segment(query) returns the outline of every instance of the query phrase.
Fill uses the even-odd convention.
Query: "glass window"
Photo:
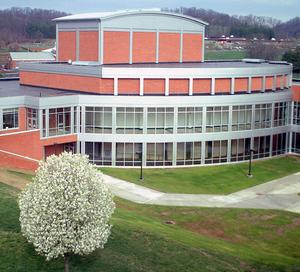
[[[49,109],[49,136],[51,136],[62,135],[71,133],[71,109],[70,107],[66,107],[64,108],[55,108]]]
[[[165,166],[172,165],[173,153],[173,143],[148,143],[147,146],[147,160],[146,165],[149,166]]]
[[[107,133],[108,134],[112,133],[112,108],[110,107],[86,107],[85,118],[85,133],[96,133],[103,134]]]
[[[217,106],[213,107],[207,107],[206,118],[206,132],[215,132],[228,131],[229,108],[228,106],[227,106]]]
[[[207,141],[205,144],[205,163],[207,164],[216,163],[227,162],[227,144],[228,146],[227,140],[224,140],[220,141]]]
[[[112,144],[107,142],[85,142],[85,154],[89,156],[89,159],[91,163],[95,163],[97,165],[111,165],[112,163]]]
[[[143,108],[129,108],[119,107],[117,108],[116,125],[116,132],[119,134],[142,134],[143,130]]]
[[[31,130],[39,128],[38,127],[38,109],[31,108],[27,108],[26,110],[27,120],[27,130]]]
[[[19,128],[19,120],[18,115],[19,111],[18,108],[9,108],[7,109],[3,109],[3,117],[2,115],[3,129]]]
[[[178,117],[177,132],[180,133],[201,133],[202,131],[202,107],[182,107],[178,108]]]
[[[119,166],[140,166],[142,153],[142,143],[117,143],[116,146],[116,165]]]
[[[255,129],[268,128],[272,127],[271,126],[272,107],[272,104],[258,104],[256,105],[255,106],[255,121],[254,119],[255,125]]]
[[[179,142],[181,143],[177,143],[177,156],[176,165],[184,165],[201,164],[201,142]]]
[[[252,113],[252,106],[250,105],[242,105],[238,106],[233,106],[232,113],[232,131],[246,130],[250,130],[251,129]]]
[[[274,106],[274,116],[273,125],[274,127],[287,125],[289,122],[290,103],[288,102],[282,102],[278,103],[275,103]]]
[[[259,137],[254,137],[253,146],[253,151],[254,149],[253,156],[254,159],[259,158],[269,157],[270,155],[270,136],[263,136]]]
[[[273,156],[278,155],[280,155],[286,153],[286,140],[287,134],[285,133],[281,134],[277,134],[273,135],[272,153]]]
[[[292,135],[292,152],[299,154],[300,154],[300,133],[295,133],[295,131]]]
[[[293,115],[293,124],[298,125],[300,125],[300,102],[294,102]]]
[[[147,133],[150,134],[168,134],[173,133],[174,121],[174,109],[172,108],[148,108],[147,113]]]

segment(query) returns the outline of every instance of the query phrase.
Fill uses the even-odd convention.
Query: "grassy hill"
[[[98,250],[88,256],[71,256],[71,271],[160,271],[193,271],[296,271],[300,266],[300,251],[299,247],[300,237],[300,215],[287,212],[267,210],[191,208],[138,205],[116,198],[117,208],[112,220],[113,227],[112,234],[104,250]],[[19,190],[0,182],[0,271],[32,271],[63,271],[63,260],[59,259],[48,262],[42,257],[37,255],[32,247],[21,234],[18,220],[19,212],[17,204],[17,197]],[[30,175],[14,171],[0,170],[0,180],[16,185],[30,179]],[[172,225],[165,223],[169,221],[174,221]]]

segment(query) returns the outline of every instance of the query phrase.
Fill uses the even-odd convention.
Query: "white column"
[[[165,78],[165,96],[169,96],[169,78]]]
[[[118,94],[118,78],[114,77],[114,96],[117,96]]]
[[[215,95],[215,78],[211,78],[211,95]]]
[[[231,80],[231,90],[230,94],[234,94],[235,90],[235,78],[232,77]]]
[[[132,58],[133,44],[133,32],[131,28],[130,31],[130,48],[129,52],[130,50],[129,59],[129,63],[132,64]]]
[[[159,30],[156,30],[156,63],[160,62],[159,61]]]
[[[192,96],[193,94],[193,78],[189,78],[189,95]]]
[[[79,57],[80,45],[80,35],[79,37],[80,33],[78,29],[76,31],[76,61],[79,61]]]
[[[140,85],[140,96],[143,96],[144,90],[144,78],[141,77],[139,80],[141,81],[139,81]]]
[[[183,59],[183,33],[181,30],[180,35],[180,63],[182,63]]]

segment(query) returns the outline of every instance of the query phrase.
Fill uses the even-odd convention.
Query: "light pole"
[[[252,174],[252,155],[254,151],[255,153],[255,150],[254,149],[250,149],[249,152],[249,160],[248,173],[247,175],[250,179],[253,175]]]
[[[143,167],[142,163],[143,165],[142,161],[143,163],[143,152],[141,151],[137,151],[136,154],[139,155],[140,159],[140,179],[139,177],[140,181],[143,181],[143,170],[142,165]]]

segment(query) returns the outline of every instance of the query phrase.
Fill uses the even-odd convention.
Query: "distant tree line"
[[[55,23],[51,20],[57,17],[65,16],[67,14],[59,11],[51,10],[36,9],[26,8],[21,8],[13,7],[13,8],[2,10],[0,10],[0,45],[7,44],[24,41],[30,39],[55,38]]]
[[[183,7],[179,8],[171,9],[166,8],[163,10],[187,15],[206,21],[209,25],[206,30],[208,36],[211,37],[225,35],[233,35],[238,37],[253,38],[259,38],[270,39],[274,37],[277,38],[300,38],[300,17],[297,17],[284,23],[279,20],[269,17],[249,15],[247,16],[231,16],[227,14],[205,9],[192,7],[190,8]]]

